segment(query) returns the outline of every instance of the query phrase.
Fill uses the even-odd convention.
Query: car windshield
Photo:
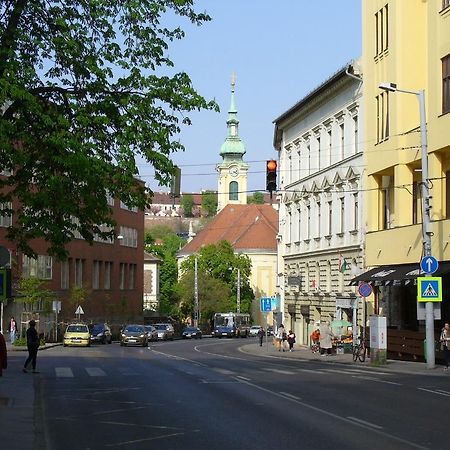
[[[153,331],[154,329],[154,327],[152,326],[144,326],[145,330],[149,332],[149,331]]]
[[[85,325],[69,325],[66,331],[68,332],[83,333],[88,332],[88,327]]]
[[[132,326],[127,326],[125,329],[126,332],[143,332],[144,330],[145,329],[141,326],[135,325],[130,325]]]
[[[167,325],[163,324],[156,324],[155,327],[157,330],[166,330],[168,329]]]
[[[188,327],[183,331],[188,332],[197,332],[197,328],[193,327]]]
[[[103,332],[104,330],[104,326],[102,325],[94,325],[92,329],[92,333],[96,333]]]

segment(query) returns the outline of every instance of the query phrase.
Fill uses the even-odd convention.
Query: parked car
[[[182,336],[183,339],[193,338],[197,339],[201,339],[202,337],[202,333],[200,329],[196,327],[186,327],[183,331],[181,336]]]
[[[90,327],[91,338],[91,342],[99,342],[103,344],[107,344],[105,343],[111,344],[112,342],[112,336],[110,327],[105,323],[99,323],[91,326]]]
[[[157,341],[158,339],[158,333],[155,327],[151,325],[144,325],[144,327],[147,333],[148,341]]]
[[[143,325],[129,324],[124,327],[121,332],[120,337],[120,346],[136,345],[147,346],[148,340],[147,333]]]
[[[227,337],[234,337],[236,333],[235,329],[234,327],[222,326],[216,326],[213,331],[212,334],[213,337],[220,337],[218,338]]]
[[[90,334],[89,329],[87,325],[82,323],[72,323],[67,326],[64,336],[63,341],[63,346],[84,346],[89,347],[91,343]]]
[[[158,340],[173,340],[174,338],[174,329],[172,325],[167,323],[157,323],[159,324],[154,324],[155,329],[156,328],[158,335]]]
[[[249,332],[249,336],[253,337],[258,336],[258,332],[263,328],[259,325],[253,325],[252,327],[251,325]]]
[[[274,331],[273,326],[268,326],[266,334],[268,335],[266,336],[272,336],[274,335]]]

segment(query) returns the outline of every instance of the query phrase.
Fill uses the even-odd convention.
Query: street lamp
[[[422,181],[421,183],[423,216],[422,232],[423,240],[423,249],[424,257],[431,256],[431,237],[432,233],[431,229],[430,208],[429,203],[430,197],[429,193],[428,164],[427,137],[425,101],[425,95],[424,90],[415,91],[399,89],[395,83],[381,83],[378,88],[391,92],[398,92],[415,95],[419,101],[420,123],[421,145]],[[426,302],[426,354],[427,366],[430,370],[435,367],[434,334],[434,323],[433,302]]]

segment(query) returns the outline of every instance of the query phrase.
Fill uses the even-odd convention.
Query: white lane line
[[[380,430],[384,428],[380,426],[364,420],[350,416],[346,417],[352,421],[356,421],[357,422]]]
[[[236,376],[236,378],[242,380],[247,381],[251,381],[251,379],[243,376]]]
[[[296,400],[301,400],[301,398],[289,393],[280,391],[280,394],[286,397]]]
[[[73,378],[74,376],[74,375],[70,367],[56,367],[55,370],[56,376],[60,378]]]
[[[347,370],[331,369],[327,369],[323,368],[320,370],[327,372],[342,374],[351,374],[352,376],[353,372]]]
[[[126,412],[134,410],[144,409],[148,407],[145,406],[137,406],[139,407],[127,408],[117,409],[113,410],[101,411],[92,413],[92,415],[102,415],[120,412]]]
[[[354,378],[372,381],[375,382],[380,383],[393,385],[402,386],[402,385],[403,384],[390,381],[382,380],[372,377],[366,376],[352,375],[352,378]]]
[[[295,373],[296,372],[290,371],[277,369],[267,368],[263,368],[263,370],[275,373],[286,375],[294,375]]]
[[[106,376],[106,374],[101,368],[93,367],[86,367],[85,369],[88,374],[93,377],[104,376]]]
[[[305,369],[297,369],[298,372],[304,372],[316,374],[321,374],[326,375],[326,372],[323,372],[319,370]]]
[[[419,390],[431,393],[438,395],[444,396],[446,397],[450,397],[450,394],[445,393],[436,391],[430,389],[422,388],[416,388]]]
[[[235,375],[235,372],[226,369],[218,368],[212,368],[213,371],[220,373],[224,375]]]
[[[348,424],[369,430],[374,433],[385,437],[409,446],[409,447],[416,448],[423,450],[429,450],[428,447],[424,447],[386,432],[375,428],[359,421],[355,421],[320,408],[296,399],[284,396],[279,393],[262,387],[254,383],[237,380],[247,385],[280,398],[291,401],[311,410]]]
[[[441,390],[443,389],[438,389],[435,391],[441,392],[446,394],[450,394],[450,392],[449,391]]]

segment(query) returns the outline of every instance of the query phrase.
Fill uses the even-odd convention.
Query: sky
[[[175,65],[175,70],[187,72],[196,90],[208,100],[215,99],[221,109],[220,113],[209,111],[190,114],[193,124],[182,131],[180,139],[186,150],[171,156],[174,162],[182,170],[181,192],[199,192],[203,190],[217,190],[218,175],[214,167],[222,161],[219,152],[227,134],[226,121],[231,95],[230,91],[231,73],[237,74],[235,95],[239,122],[239,134],[247,149],[243,160],[249,164],[248,191],[265,190],[265,164],[268,159],[277,159],[277,153],[273,146],[274,120],[349,62],[361,56],[361,0],[195,0],[195,9],[199,12],[207,12],[213,20],[199,27],[182,22],[186,35],[184,39],[171,44],[168,53]],[[167,192],[169,188],[159,186],[153,178],[153,168],[142,162],[139,166],[141,176],[151,190]]]

